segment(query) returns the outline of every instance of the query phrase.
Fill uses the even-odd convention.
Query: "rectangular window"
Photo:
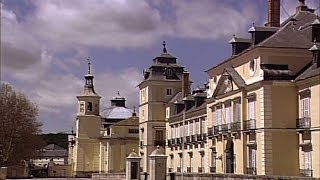
[[[312,168],[312,158],[311,151],[305,151],[303,152],[304,160],[304,169],[307,170],[311,170]]]
[[[256,151],[255,147],[249,147],[249,160],[248,165],[249,163],[249,167],[251,170],[255,170],[256,166]]]
[[[190,135],[194,135],[193,126],[194,126],[194,122],[192,121],[190,121],[189,124],[190,128],[189,126]]]
[[[216,111],[217,125],[222,125],[222,109],[221,105],[216,107]]]
[[[233,122],[239,122],[240,120],[240,115],[241,117],[240,110],[240,102],[236,101],[235,103],[234,101],[233,108]]]
[[[171,96],[173,94],[172,90],[173,92],[172,88],[167,88],[166,90],[166,94],[167,96]]]
[[[302,117],[310,117],[310,98],[308,97],[301,99],[301,113]]]
[[[156,130],[155,135],[156,140],[161,141],[165,140],[164,139],[164,134],[163,130]]]
[[[131,134],[138,134],[139,133],[139,129],[130,129],[127,131]]]
[[[195,132],[194,130],[195,134],[199,134],[200,133],[199,130],[200,126],[199,128],[199,120],[196,120],[195,125]]]
[[[206,120],[204,117],[201,121],[201,133],[205,133],[206,131],[206,121],[204,120]]]
[[[184,127],[184,136],[188,136],[188,124],[189,123],[185,122]]]
[[[249,99],[248,102],[249,100],[248,105],[248,109],[249,121],[251,119],[255,119],[256,117],[255,102],[257,102],[253,99]]]
[[[183,137],[184,135],[184,128],[183,130],[184,127],[182,122],[180,125],[180,137]]]
[[[226,105],[225,103],[225,112],[226,120],[226,124],[230,124],[231,122],[231,103],[227,103]]]
[[[174,126],[170,126],[171,132],[171,138],[174,139],[175,137]]]

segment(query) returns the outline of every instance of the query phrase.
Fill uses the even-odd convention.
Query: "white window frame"
[[[173,94],[173,89],[171,88],[166,88],[166,96],[172,96]]]

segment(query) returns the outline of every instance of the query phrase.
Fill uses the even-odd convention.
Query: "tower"
[[[74,169],[75,175],[79,177],[83,176],[87,176],[94,172],[99,172],[99,155],[100,147],[98,139],[100,135],[101,118],[99,113],[100,103],[100,96],[96,93],[94,89],[94,85],[93,81],[94,77],[91,73],[91,62],[88,57],[88,74],[84,76],[85,78],[85,82],[84,89],[80,96],[77,97],[79,104],[76,123],[76,141]]]
[[[144,79],[138,86],[140,90],[139,120],[140,147],[141,163],[144,172],[147,172],[149,167],[148,157],[159,145],[163,152],[165,151],[166,139],[166,104],[182,90],[181,83],[182,85],[182,76],[184,69],[182,66],[178,65],[176,60],[177,58],[169,54],[166,48],[166,43],[163,41],[163,49],[161,54],[153,59],[153,64],[147,69],[143,71]]]

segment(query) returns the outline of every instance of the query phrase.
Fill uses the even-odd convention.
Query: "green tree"
[[[6,84],[1,84],[0,87],[0,166],[13,165],[19,164],[22,160],[26,160],[32,158],[36,154],[36,150],[41,148],[43,146],[43,142],[40,136],[37,135],[41,132],[41,123],[37,120],[38,112],[37,106],[29,100],[27,98],[24,94],[15,91],[10,85]]]

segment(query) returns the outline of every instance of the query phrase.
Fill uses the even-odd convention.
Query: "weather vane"
[[[166,53],[167,53],[166,44],[166,42],[164,40],[162,46],[163,44],[163,52]]]
[[[87,59],[88,63],[88,74],[91,74],[91,60],[90,55]]]

